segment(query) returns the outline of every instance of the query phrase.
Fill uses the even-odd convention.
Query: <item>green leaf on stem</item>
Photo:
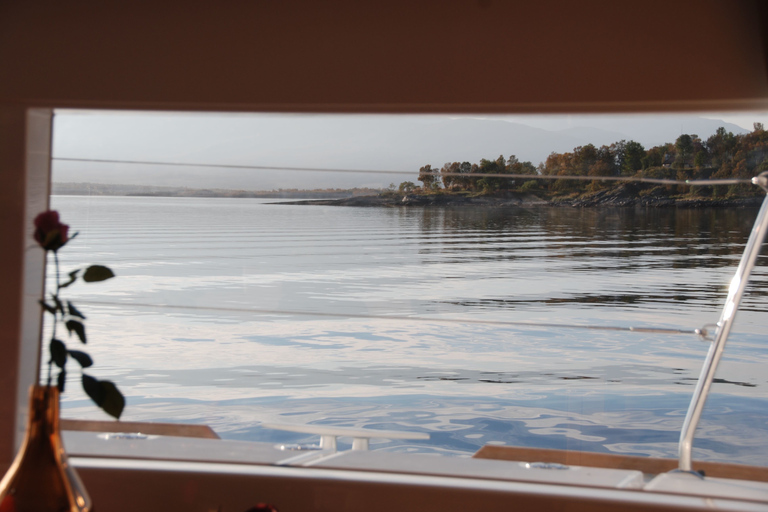
[[[116,276],[112,271],[112,270],[107,267],[99,265],[93,265],[88,267],[83,275],[83,280],[86,282],[94,282],[103,281]]]
[[[51,339],[49,347],[50,349],[51,359],[58,367],[63,369],[66,363],[68,353],[65,345],[62,341],[55,339]]]
[[[80,317],[79,318],[83,319],[87,318],[69,301],[67,301],[68,312],[70,316]]]
[[[62,284],[61,284],[59,288],[65,288],[69,286],[75,282],[77,278],[77,275],[80,271],[80,269],[76,269],[68,274],[70,279],[66,283]]]
[[[105,394],[104,402],[101,407],[108,414],[119,420],[125,405],[125,398],[112,381],[100,381],[100,384]]]
[[[123,396],[114,384],[110,381],[100,381],[86,374],[82,374],[82,381],[83,389],[94,402],[108,414],[118,419],[123,411],[125,404],[125,400]]]
[[[74,320],[68,320],[65,324],[69,332],[70,337],[73,331],[75,332],[82,343],[86,344],[86,337],[85,328],[84,324],[78,321]]]
[[[51,297],[55,304],[55,309],[59,311],[62,315],[65,314],[63,303],[59,300],[58,296],[54,294],[51,294]]]
[[[44,301],[42,300],[38,300],[39,304],[49,313],[55,315],[56,313],[56,309],[55,307],[50,305]]]
[[[80,351],[73,350],[69,350],[68,353],[73,358],[79,363],[82,368],[86,368],[92,366],[93,362],[91,358],[87,353]]]
[[[63,393],[65,388],[66,374],[66,372],[63,368],[59,373],[57,380],[57,386],[60,393]]]
[[[84,373],[83,372],[81,380],[83,388],[86,393],[96,404],[100,406],[104,399],[102,391],[98,380]]]

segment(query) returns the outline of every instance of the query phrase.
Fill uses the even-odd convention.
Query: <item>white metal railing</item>
[[[731,281],[728,294],[719,322],[715,339],[711,345],[706,358],[685,418],[681,432],[678,451],[679,455],[679,471],[692,472],[691,455],[694,435],[703,409],[729,334],[750,276],[751,272],[755,265],[768,229],[768,195],[766,195],[751,232],[739,265],[734,276]],[[768,172],[764,172],[752,179],[753,184],[758,185],[768,192]]]
[[[384,430],[360,429],[322,425],[306,425],[262,423],[263,428],[318,435],[322,437],[319,445],[299,445],[293,446],[283,445],[282,449],[311,450],[328,450],[333,452],[337,451],[337,437],[353,437],[352,450],[368,450],[370,438],[417,440],[426,440],[430,438],[429,433]]]

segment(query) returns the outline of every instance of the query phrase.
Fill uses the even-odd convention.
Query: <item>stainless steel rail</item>
[[[426,440],[431,437],[428,433],[404,431],[362,429],[324,425],[304,424],[306,425],[268,423],[261,423],[263,428],[320,435],[321,439],[320,445],[315,447],[316,449],[337,451],[337,437],[353,437],[352,450],[369,450],[369,439],[373,438],[419,440]],[[307,449],[305,446],[300,449]]]
[[[694,435],[729,334],[750,276],[760,252],[763,241],[768,230],[768,196],[767,194],[757,217],[740,262],[735,274],[731,281],[728,294],[718,325],[717,334],[708,352],[682,428],[679,444],[679,471],[692,471],[691,456]],[[752,183],[761,187],[768,193],[768,172],[764,172],[752,179]]]

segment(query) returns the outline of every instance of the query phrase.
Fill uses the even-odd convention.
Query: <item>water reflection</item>
[[[397,211],[401,222],[416,221],[421,231],[420,252],[422,264],[451,264],[465,267],[471,264],[494,264],[493,272],[483,278],[515,279],[522,270],[530,279],[539,274],[554,274],[548,279],[565,279],[564,288],[589,288],[593,276],[612,286],[621,287],[611,293],[590,293],[583,289],[560,297],[488,297],[459,300],[453,298],[445,303],[467,307],[519,307],[529,304],[631,305],[641,307],[654,303],[678,303],[693,302],[698,306],[719,307],[728,275],[737,263],[756,214],[756,209],[716,210],[656,209],[488,208],[423,208]],[[768,293],[760,284],[767,283],[766,274],[757,269],[745,306],[754,311],[764,311],[756,299]],[[711,269],[710,280],[691,277],[685,270]],[[460,274],[445,277],[461,278]]]
[[[89,315],[90,352],[99,363],[99,371],[117,380],[127,397],[126,420],[207,422],[224,438],[287,442],[314,442],[314,438],[260,428],[260,422],[290,422],[431,432],[430,442],[375,442],[373,449],[468,454],[486,443],[673,456],[682,419],[707,346],[693,336],[668,336],[555,328],[552,324],[651,326],[694,329],[714,322],[757,210],[724,210],[520,208],[345,208],[262,204],[255,200],[164,198],[95,198],[53,197],[53,204],[81,234],[62,256],[63,269],[92,259],[111,266],[120,277],[97,287],[71,287],[69,296]],[[768,443],[763,410],[768,401],[764,339],[768,276],[765,257],[758,267],[713,389],[718,396],[709,403],[696,445],[701,458],[764,464]],[[98,413],[73,384],[62,402],[67,416],[93,417]],[[542,322],[550,325],[527,327],[471,322]]]

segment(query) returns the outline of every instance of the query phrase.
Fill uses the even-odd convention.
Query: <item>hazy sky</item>
[[[54,161],[53,176],[55,182],[85,182],[244,189],[381,187],[404,181],[416,181],[419,167],[428,164],[438,168],[448,161],[477,161],[481,158],[515,155],[536,165],[554,151],[563,152],[588,143],[598,146],[622,140],[637,140],[647,148],[674,140],[682,133],[697,134],[704,140],[720,126],[736,133],[751,131],[753,122],[762,122],[768,126],[768,112],[637,115],[563,115],[485,116],[395,115],[228,114],[116,112],[58,110],[54,122],[54,158],[258,166],[399,171],[404,174],[305,172],[287,170],[178,167],[144,164]]]
[[[733,113],[726,115],[719,115],[716,113],[710,113],[701,116],[713,119],[720,119],[737,125],[752,132],[754,122],[760,122],[767,126],[768,126],[768,112],[757,112],[753,114]]]

